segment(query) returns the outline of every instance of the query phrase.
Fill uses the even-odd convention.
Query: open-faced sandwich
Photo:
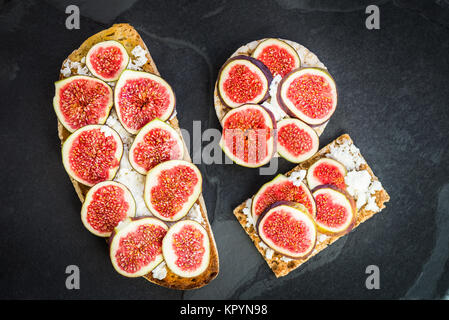
[[[317,152],[314,156],[298,165],[286,174],[280,174],[262,186],[254,196],[235,208],[234,214],[242,226],[277,277],[285,276],[332,243],[383,209],[390,198],[350,137],[344,134]]]
[[[291,41],[275,38],[268,38],[252,42],[239,48],[225,63],[220,70],[215,86],[214,97],[214,104],[217,116],[223,128],[222,140],[220,144],[225,154],[237,164],[248,167],[259,167],[268,163],[273,156],[279,155],[292,162],[299,163],[308,159],[319,150],[318,137],[324,130],[337,105],[337,91],[336,84],[324,65],[315,55],[302,45]]]
[[[202,194],[202,176],[197,167],[192,163],[181,134],[176,116],[176,101],[173,89],[159,74],[147,47],[135,29],[127,24],[117,24],[90,37],[63,62],[59,80],[55,84],[54,108],[58,118],[58,133],[62,143],[62,157],[64,166],[83,205],[81,211],[81,220],[88,230],[98,236],[108,238],[112,266],[121,274],[128,277],[142,276],[152,282],[166,287],[178,289],[191,289],[203,286],[216,277],[219,271],[219,259]]]

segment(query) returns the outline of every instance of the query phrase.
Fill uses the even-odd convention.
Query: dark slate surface
[[[1,97],[0,121],[1,151],[0,165],[1,171],[0,298],[127,298],[131,299],[252,298],[287,299],[324,298],[447,298],[449,285],[449,102],[449,0],[427,1],[304,1],[281,0],[270,2],[225,1],[217,2],[114,1],[109,5],[92,4],[86,1],[2,1],[0,5],[0,15],[2,47],[0,53]],[[104,241],[88,233],[82,226],[79,216],[80,204],[62,166],[54,112],[52,108],[53,86],[63,59],[86,38],[115,22],[128,22],[135,26],[147,44],[163,76],[174,86],[178,99],[179,120],[182,127],[191,130],[193,120],[201,120],[202,129],[219,127],[212,105],[212,87],[219,68],[237,47],[252,40],[272,36],[294,40],[311,49],[328,66],[339,87],[339,106],[321,139],[322,146],[344,132],[350,134],[390,194],[392,199],[384,211],[286,277],[276,279],[233,216],[232,209],[256,191],[270,176],[259,176],[258,171],[231,165],[199,165],[205,179],[204,194],[219,250],[221,271],[217,279],[202,289],[185,293],[162,288],[140,279],[127,279],[118,275],[111,266]],[[81,30],[65,30],[65,6],[77,2],[82,10]],[[81,273],[81,290],[65,289],[65,267],[71,264],[79,266]],[[381,15],[381,30],[367,30],[365,8],[370,3],[378,3]],[[380,266],[381,290],[367,290],[365,268],[372,264]],[[280,161],[279,172],[293,168],[292,164]]]

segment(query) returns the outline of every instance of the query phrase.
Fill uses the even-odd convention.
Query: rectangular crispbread
[[[261,245],[261,241],[254,227],[248,223],[247,218],[243,211],[246,206],[246,201],[235,208],[233,212],[243,228],[248,235],[271,269],[278,278],[286,275],[300,266],[309,259],[340,238],[341,236],[325,236],[322,242],[318,240],[315,248],[311,255],[303,259],[284,261],[281,255],[275,252],[270,259],[267,257],[265,248]],[[301,170],[302,169],[306,170],[316,161],[323,157],[330,152],[330,147],[347,142],[351,144],[354,143],[348,134],[343,134],[326,146],[321,149],[310,159],[298,165],[284,175],[290,176],[292,172]],[[383,186],[382,189],[375,192],[375,201],[380,210],[376,212],[367,210],[362,206],[358,211],[354,228],[385,208],[385,204],[390,198]],[[367,170],[371,176],[373,182],[379,180],[366,162],[360,166],[359,170]],[[361,154],[358,155],[363,158]]]
[[[133,27],[128,24],[114,24],[113,26],[94,35],[89,38],[76,50],[71,53],[66,60],[68,59],[73,62],[80,62],[86,55],[90,48],[97,43],[108,40],[115,40],[121,43],[126,49],[131,58],[133,56],[131,52],[135,47],[139,45],[146,51],[147,63],[141,67],[144,71],[160,75],[147,47],[138,33]],[[202,194],[197,201],[210,240],[210,262],[207,270],[202,274],[193,278],[183,278],[176,275],[167,268],[167,276],[161,280],[154,278],[151,272],[144,277],[149,281],[169,288],[185,290],[198,288],[204,286],[216,277],[219,271],[219,259],[215,241],[208,219],[206,208]],[[89,188],[70,178],[77,194],[82,203]],[[58,134],[62,144],[71,133],[64,128],[58,120]],[[182,138],[177,118],[175,116],[168,121],[172,127],[176,129]],[[191,161],[190,157],[186,151],[185,160]],[[61,72],[60,79],[65,78]],[[184,144],[185,151],[187,149],[185,143]],[[72,71],[73,75],[77,72]]]

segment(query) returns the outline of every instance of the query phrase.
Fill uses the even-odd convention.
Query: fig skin
[[[238,55],[227,60],[224,64],[219,71],[217,81],[217,90],[218,96],[223,105],[227,107],[232,109],[237,107],[232,107],[227,104],[221,95],[220,91],[218,88],[219,79],[221,78],[224,68],[231,62],[235,60],[242,60],[240,59],[248,60],[259,68],[265,76],[267,80],[267,88],[265,96],[261,100],[256,103],[260,104],[266,101],[270,96],[269,90],[272,80],[273,80],[273,76],[267,66],[260,61],[250,56],[244,55]],[[247,104],[246,102],[241,105]]]
[[[255,229],[260,240],[267,246],[273,250],[286,257],[295,260],[301,260],[307,258],[313,251],[316,245],[317,237],[315,237],[315,240],[308,254],[300,257],[296,257],[288,255],[284,253],[281,253],[274,249],[269,246],[269,244],[264,241],[260,235],[259,231],[260,223],[268,212],[276,207],[284,205],[292,207],[299,210],[303,213],[309,217],[314,224],[317,232],[318,232],[318,226],[315,222],[314,218],[309,212],[305,206],[299,203],[291,201],[278,201],[267,207],[259,217],[257,221]]]
[[[315,67],[301,67],[293,70],[282,78],[283,79],[279,82],[278,89],[276,95],[277,100],[279,105],[284,112],[291,117],[298,118],[285,104],[281,96],[281,90],[282,86],[289,77],[292,74],[301,70],[308,69],[315,69],[327,74],[332,80],[335,85],[336,90],[335,97],[338,104],[338,88],[336,83],[334,79],[326,69],[319,68]],[[336,105],[334,109],[327,119],[320,123],[311,124],[306,121],[299,119],[307,124],[312,127],[318,127],[324,124],[329,121],[338,106]]]
[[[337,187],[333,185],[329,184],[324,184],[326,185],[322,185],[315,187],[312,191],[312,195],[317,191],[321,189],[332,189],[342,194],[347,198],[351,205],[353,216],[352,214],[352,218],[351,222],[346,229],[336,233],[334,232],[330,232],[327,230],[322,228],[316,223],[317,228],[319,232],[330,236],[341,236],[346,234],[350,232],[353,228],[355,224],[357,216],[357,210],[355,202],[353,198],[344,190],[340,189]],[[315,221],[316,213],[315,215],[314,219]]]

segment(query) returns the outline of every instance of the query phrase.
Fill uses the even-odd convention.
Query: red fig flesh
[[[336,186],[337,188],[345,190],[346,189],[345,178],[347,172],[345,167],[339,162],[335,160],[328,158],[321,158],[310,166],[307,172],[307,180],[308,184],[311,189],[315,188],[316,186],[329,184]]]
[[[163,222],[155,218],[149,217],[143,218],[129,219],[118,226],[112,236],[110,244],[110,255],[111,261],[116,271],[125,276],[130,277],[138,277],[147,274],[163,261],[162,248],[162,243],[163,239],[166,235],[168,228]]]
[[[62,149],[63,164],[67,172],[72,178],[85,185],[92,186],[100,182],[113,179],[119,167],[123,151],[123,144],[117,132],[105,125],[89,125],[79,129],[70,135],[64,143]]]
[[[299,203],[305,206],[309,212],[309,214],[313,216],[316,210],[315,202],[310,191],[304,183],[300,182],[295,184],[282,174],[279,174],[275,179],[263,185],[253,198],[251,212],[254,221],[257,221],[261,214],[270,206],[279,201],[291,201]]]
[[[92,77],[82,76],[74,76],[55,82],[55,95],[53,101],[54,109],[59,120],[68,131],[73,132],[84,126],[94,124],[104,124],[108,116],[113,103],[112,89],[104,82],[98,79]]]
[[[117,182],[111,181],[106,181],[97,184],[87,192],[81,211],[81,218],[84,225],[91,233],[101,237],[109,237],[116,226],[122,221],[128,217],[134,217],[136,209],[135,201],[130,191],[123,185]]]
[[[297,119],[290,118],[288,119],[283,119],[277,123],[277,151],[282,157],[291,162],[296,163],[302,162],[310,158],[318,151],[319,145],[319,139],[317,133],[309,126],[303,122]]]
[[[91,47],[86,56],[86,65],[93,75],[105,81],[116,81],[119,77],[121,73],[127,66],[129,62],[129,56],[124,46],[117,41],[111,40],[98,43]]]
[[[170,160],[161,163],[150,170],[147,175],[145,184],[144,197],[145,202],[148,208],[154,215],[163,220],[168,221],[176,221],[185,216],[198,198],[202,189],[202,177],[198,168],[193,164],[187,161],[181,160]]]
[[[171,87],[165,80],[158,76],[150,73],[130,70],[126,70],[121,73],[114,90],[114,98],[115,108],[119,119],[124,128],[132,134],[137,134],[141,128],[153,119],[158,118],[163,121],[167,120],[173,113],[175,106],[175,96]]]
[[[222,121],[223,125],[223,130],[220,145],[227,156],[237,164],[248,167],[259,167],[269,162],[273,155],[275,147],[274,144],[274,133],[275,123],[271,114],[266,109],[259,105],[253,104],[245,104],[228,112]]]
[[[269,98],[269,88],[272,78],[270,71],[262,62],[248,56],[240,55],[228,60],[222,68],[219,73],[217,86],[218,90],[218,94],[222,102],[227,106],[231,108],[235,108],[241,105],[251,103],[260,103]]]
[[[178,160],[183,158],[184,154],[184,150],[183,143],[180,136],[176,130],[166,123],[158,119],[154,119],[141,129],[131,145],[129,153],[129,161],[135,170],[141,174],[146,175],[148,171],[160,163],[170,160]]]

